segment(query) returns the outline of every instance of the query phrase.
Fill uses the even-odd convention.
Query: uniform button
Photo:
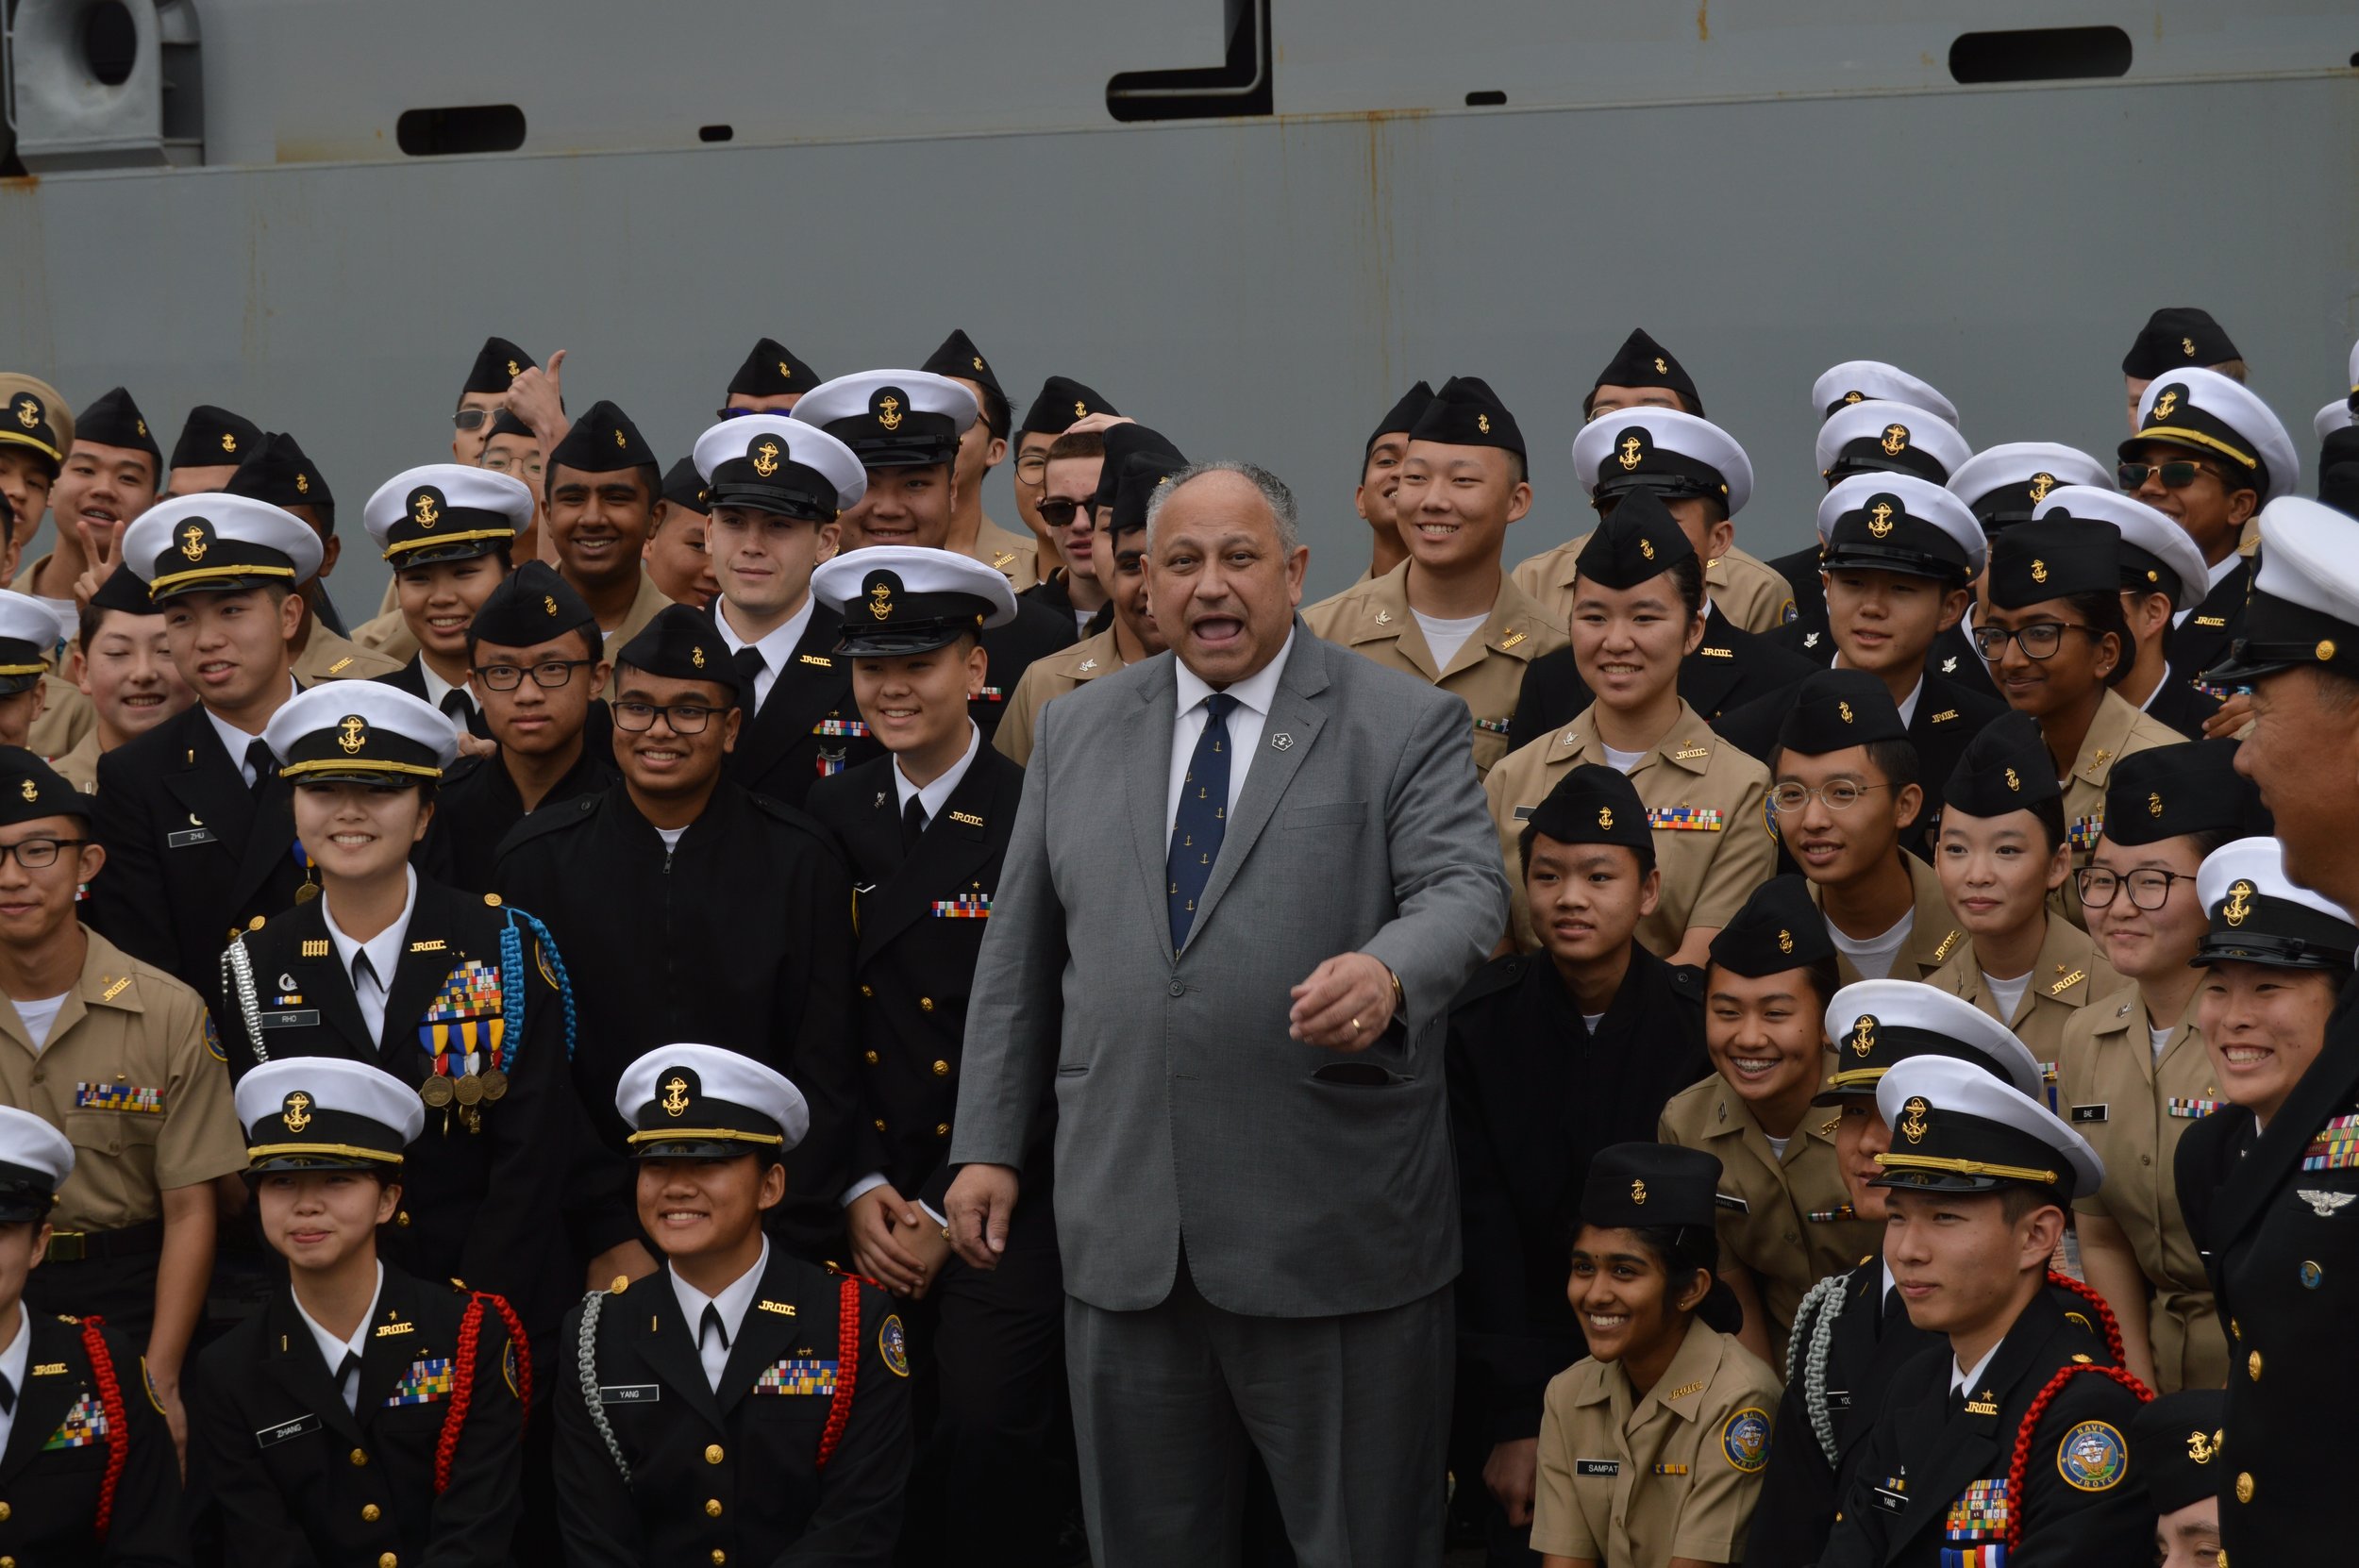
[[[703,1508],[708,1517],[716,1518],[720,1517],[723,1511],[723,1506],[718,1498],[708,1499]]]
[[[377,1568],[398,1568],[398,1559],[396,1554],[389,1551],[379,1555],[377,1560]]]
[[[878,1064],[879,1060],[879,1054],[873,1049],[865,1052],[864,1057],[865,1061],[872,1066]]]
[[[1174,979],[1168,987],[1168,994],[1174,998],[1185,995],[1185,987],[1183,983]]]
[[[935,1005],[931,997],[920,997],[919,1006],[922,1011],[929,1013],[935,1009]]]
[[[2250,1380],[2257,1381],[2261,1378],[2263,1364],[2263,1358],[2257,1350],[2250,1354],[2247,1364]]]
[[[411,1217],[406,1209],[398,1210],[395,1223],[397,1227],[406,1228],[411,1225]]]
[[[2250,1472],[2240,1472],[2235,1479],[2234,1493],[2237,1501],[2241,1504],[2248,1504],[2252,1500],[2255,1491],[2255,1480]]]
[[[932,1071],[935,1076],[946,1076],[949,1071],[949,1064],[945,1059],[936,1059],[932,1065]]]
[[[875,993],[872,985],[863,983],[861,987],[861,993],[863,998],[873,998]]]
[[[717,1465],[723,1462],[725,1456],[724,1449],[719,1444],[712,1444],[705,1448],[704,1455],[707,1464]]]
[[[37,1067],[31,1075],[31,1081],[35,1084],[40,1084],[44,1081],[45,1074],[44,1069]]]
[[[886,1130],[886,1124],[883,1119],[878,1118],[874,1120],[873,1124],[876,1130],[879,1132]]]
[[[349,1462],[356,1467],[365,1466],[368,1461],[365,1451],[356,1447],[349,1453]]]
[[[373,1503],[362,1506],[360,1516],[364,1523],[376,1523],[381,1517],[381,1509],[376,1505]]]
[[[6,1522],[11,1517],[11,1508],[5,1502],[0,1502],[0,1522]]]
[[[727,1554],[725,1550],[716,1547],[711,1551],[711,1561],[718,1568],[727,1561]]]
[[[951,1129],[949,1123],[939,1123],[936,1129],[938,1137],[947,1137]]]

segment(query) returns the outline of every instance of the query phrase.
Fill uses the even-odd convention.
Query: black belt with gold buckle
[[[47,1263],[70,1263],[106,1260],[159,1254],[163,1238],[162,1222],[159,1219],[114,1230],[101,1231],[53,1231],[44,1258]]]

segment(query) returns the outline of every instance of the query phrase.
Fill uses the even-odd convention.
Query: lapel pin
[[[1290,749],[1294,742],[1293,737],[1289,733],[1280,732],[1272,736],[1271,742],[1273,749],[1282,752]]]

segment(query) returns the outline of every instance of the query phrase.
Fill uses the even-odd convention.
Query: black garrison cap
[[[1865,671],[1831,669],[1815,673],[1801,681],[1794,707],[1787,713],[1779,730],[1778,744],[1782,749],[1810,756],[1823,755],[1855,746],[1907,739],[1907,731],[1887,688],[1879,676]]]
[[[1600,371],[1583,403],[1584,416],[1588,413],[1598,389],[1605,385],[1663,388],[1680,395],[1684,411],[1702,417],[1704,412],[1693,379],[1677,359],[1642,328],[1633,328],[1609,363]]]

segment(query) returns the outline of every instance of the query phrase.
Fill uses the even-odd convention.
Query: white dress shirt
[[[1237,703],[1225,721],[1231,744],[1227,811],[1233,814],[1250,766],[1260,748],[1263,733],[1295,636],[1292,630],[1279,653],[1261,671],[1224,689]],[[1177,697],[1164,819],[1168,826],[1175,822],[1189,766],[1209,717],[1205,703],[1214,690],[1182,661],[1175,660]]]
[[[232,762],[238,769],[245,784],[251,789],[256,780],[255,772],[246,760],[248,749],[252,742],[262,738],[258,734],[250,734],[239,729],[223,719],[209,707],[204,707],[205,714]],[[301,688],[290,677],[289,697],[296,694]]]
[[[468,713],[473,713],[477,708],[472,689],[462,685],[456,686],[443,678],[422,657],[418,662],[425,689],[425,700],[440,711],[446,695],[455,691],[460,692],[466,701]],[[463,726],[466,720],[458,720]],[[527,671],[526,678],[531,678]]]
[[[2001,1341],[1994,1343],[1971,1368],[1960,1367],[1953,1356],[1952,1370],[1949,1385],[1951,1393],[1971,1393],[2003,1343],[2003,1335]]]
[[[0,1350],[0,1376],[5,1376],[15,1394],[8,1410],[0,1412],[0,1452],[4,1452],[10,1437],[16,1410],[21,1409],[25,1391],[25,1379],[29,1370],[30,1309],[20,1304],[16,1334],[6,1348]]]
[[[896,757],[894,774],[898,809],[905,814],[909,800],[913,796],[920,801],[929,825],[938,816],[979,752],[979,729],[969,720],[969,743],[961,758],[939,776],[923,787],[913,784],[903,772]]]
[[[382,1041],[390,981],[400,957],[408,925],[416,908],[417,876],[413,868],[405,868],[407,891],[403,907],[395,920],[375,937],[363,942],[343,932],[334,917],[332,894],[321,901],[323,917],[343,975],[352,983],[356,1000],[371,1033],[369,1043],[373,1047]],[[365,976],[356,973],[355,959],[365,953],[371,973]]]
[[[696,1339],[700,1359],[712,1391],[717,1393],[728,1359],[766,1268],[770,1246],[765,1235],[760,1255],[752,1266],[716,1296],[708,1296],[671,1269],[666,1272],[691,1335]],[[703,1332],[702,1320],[707,1305],[716,1308],[727,1341],[727,1344]]]
[[[296,1310],[312,1336],[322,1357],[330,1382],[336,1386],[349,1411],[357,1413],[359,1372],[347,1378],[338,1376],[347,1351],[355,1357],[363,1356],[377,1301],[382,1298],[383,1264],[376,1264],[376,1282],[370,1303],[348,1340],[340,1338],[318,1323],[304,1308],[299,1295],[293,1296]]]
[[[726,596],[716,599],[715,624],[732,655],[749,645],[761,653],[765,666],[756,678],[747,709],[749,717],[758,711],[808,628],[813,610],[813,601],[807,592],[802,604],[783,624],[752,642],[740,635],[731,624]]]

